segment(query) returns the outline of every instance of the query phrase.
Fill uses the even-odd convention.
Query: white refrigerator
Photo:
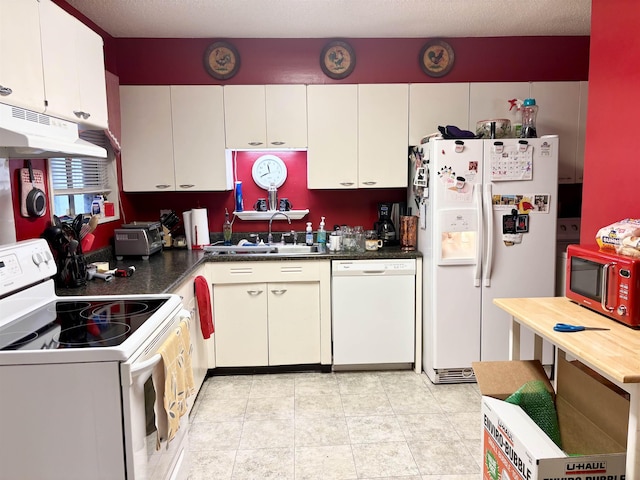
[[[434,383],[455,383],[475,380],[471,366],[474,361],[508,360],[510,321],[508,314],[493,304],[493,298],[554,296],[557,199],[558,136],[546,136],[541,138],[485,140],[476,139],[454,140],[433,139],[417,148],[409,201],[419,214],[418,248],[423,254],[423,369]],[[533,335],[529,330],[522,333],[521,359],[533,359]],[[553,364],[553,349],[549,343],[543,346],[543,364]]]

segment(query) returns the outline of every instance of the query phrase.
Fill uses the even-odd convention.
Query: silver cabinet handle
[[[270,145],[279,146],[283,145],[287,142],[281,141],[275,141],[270,143],[272,144]]]
[[[368,181],[364,182],[361,182],[365,185],[374,185],[378,182],[372,181]]]
[[[354,185],[354,182],[340,182],[340,185],[346,186],[350,186]]]
[[[247,293],[251,296],[257,296],[264,292],[261,290],[247,290]]]
[[[3,96],[7,96],[11,94],[12,94],[12,89],[8,87],[0,86],[0,95]]]
[[[157,187],[155,188],[161,189],[165,189],[170,187],[170,185],[168,184],[160,184],[155,186]]]
[[[87,112],[74,110],[73,112],[78,118],[87,119],[90,117],[90,113]]]
[[[286,293],[287,291],[287,289],[275,289],[271,290],[271,293],[275,295],[282,295]]]
[[[192,184],[182,184],[178,186],[181,188],[186,188],[184,189],[191,188],[192,188],[196,185]]]
[[[264,144],[261,142],[257,141],[254,141],[247,143],[252,146],[258,146]]]

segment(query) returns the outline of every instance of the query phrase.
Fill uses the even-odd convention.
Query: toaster
[[[114,230],[114,245],[115,255],[117,260],[122,260],[124,256],[141,256],[144,261],[148,259],[150,255],[162,250],[161,222],[134,222],[129,224],[123,224],[121,228]]]

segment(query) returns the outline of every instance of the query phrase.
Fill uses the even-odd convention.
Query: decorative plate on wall
[[[204,59],[204,66],[208,73],[215,78],[222,80],[228,79],[234,76],[237,72],[240,66],[240,57],[238,51],[231,43],[220,41],[210,45],[205,52]]]
[[[425,44],[421,50],[419,57],[420,66],[425,73],[432,77],[441,77],[449,73],[454,63],[454,52],[452,48],[448,43],[441,40],[434,40]]]
[[[320,56],[320,65],[324,73],[331,78],[336,79],[342,79],[351,74],[355,67],[356,61],[355,53],[352,47],[347,43],[343,41],[330,41],[323,49]]]

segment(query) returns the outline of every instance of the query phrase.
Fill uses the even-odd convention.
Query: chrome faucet
[[[291,222],[290,218],[287,214],[282,211],[277,211],[275,212],[274,212],[269,221],[268,242],[270,246],[273,242],[272,227],[272,222],[274,217],[279,214],[285,216],[288,221],[289,225]]]

